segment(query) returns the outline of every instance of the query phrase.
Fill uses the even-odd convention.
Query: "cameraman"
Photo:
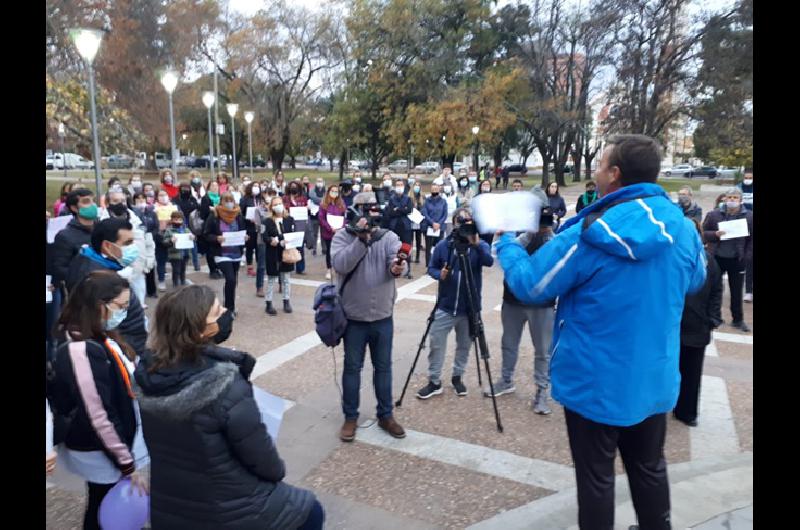
[[[472,295],[476,312],[480,311],[482,275],[482,267],[491,267],[494,262],[489,245],[479,238],[477,228],[468,209],[460,208],[453,215],[454,230],[449,237],[436,245],[428,270],[430,276],[439,281],[438,299],[434,320],[430,328],[429,365],[429,383],[417,392],[416,396],[423,400],[442,393],[441,375],[447,343],[447,337],[451,329],[456,328],[456,351],[451,381],[457,396],[467,396],[467,390],[461,379],[467,364],[469,351],[471,343],[467,293],[466,273],[460,268],[459,252],[465,252],[473,275],[475,291]]]
[[[550,355],[555,312],[555,299],[547,300],[540,304],[525,304],[514,295],[504,279],[503,286],[503,300],[501,312],[502,332],[501,346],[502,352],[502,378],[493,385],[495,397],[515,392],[513,377],[518,358],[521,336],[526,323],[534,348],[534,378],[537,390],[531,406],[536,414],[548,415],[552,412],[548,404],[549,374]],[[548,206],[544,206],[541,213],[538,232],[524,233],[515,239],[525,250],[529,256],[533,254],[546,243],[555,237],[553,230],[554,219],[553,210]],[[532,192],[537,195],[544,205],[548,204],[546,195],[539,187]],[[486,397],[491,397],[491,391],[488,389],[483,392]]]
[[[339,437],[346,442],[354,441],[357,425],[361,376],[367,344],[370,344],[370,354],[374,370],[373,381],[377,402],[378,425],[395,438],[405,438],[405,432],[392,416],[393,405],[392,400],[391,348],[393,335],[393,309],[396,297],[395,280],[407,270],[407,262],[398,258],[401,243],[397,235],[380,227],[382,214],[374,193],[364,192],[354,196],[353,206],[348,212],[348,225],[335,233],[330,247],[332,267],[338,275],[337,284],[341,286],[347,276],[351,277],[342,293],[341,304],[349,322],[344,335],[344,368],[342,377],[344,422]]]

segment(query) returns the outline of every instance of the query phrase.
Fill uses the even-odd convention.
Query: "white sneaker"
[[[159,282],[158,285],[158,290],[161,292],[165,292],[166,290],[166,286],[165,282]]]
[[[331,274],[330,270],[328,270],[325,275],[325,277],[327,280],[331,280]]]
[[[752,303],[753,301],[753,294],[751,293],[745,293],[743,299],[744,302]]]
[[[185,279],[185,285],[194,285],[194,284],[191,280],[187,279],[186,281]]]

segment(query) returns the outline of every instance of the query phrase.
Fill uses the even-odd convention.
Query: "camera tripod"
[[[460,269],[464,275],[466,285],[469,331],[471,339],[474,345],[479,384],[482,388],[481,369],[479,355],[483,360],[489,383],[493,406],[498,432],[503,432],[503,428],[498,411],[489,362],[490,356],[485,336],[483,323],[479,312],[475,310],[474,291],[474,279],[470,263],[466,256],[468,245],[456,241],[455,246],[460,265]],[[428,335],[432,324],[435,319],[435,313],[438,308],[438,295],[437,300],[428,318],[426,329],[422,337],[415,357],[405,383],[400,398],[394,403],[397,408],[401,407],[405,394]]]

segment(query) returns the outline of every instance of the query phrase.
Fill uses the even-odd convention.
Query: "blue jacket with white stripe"
[[[587,207],[563,225],[558,235],[530,257],[508,232],[497,241],[497,255],[512,293],[523,303],[538,304],[559,297],[552,347],[551,380],[553,397],[567,408],[595,422],[618,426],[634,425],[655,414],[668,412],[674,408],[679,391],[680,325],[685,296],[700,289],[706,277],[706,256],[696,228],[673,204],[662,188],[655,184],[644,183],[624,187]],[[584,230],[583,219],[618,201],[628,201],[611,207]]]

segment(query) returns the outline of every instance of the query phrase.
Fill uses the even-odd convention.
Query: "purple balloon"
[[[139,493],[138,489],[133,489],[129,478],[123,478],[105,496],[99,508],[98,520],[103,530],[141,530],[145,525],[149,517],[149,496]]]

